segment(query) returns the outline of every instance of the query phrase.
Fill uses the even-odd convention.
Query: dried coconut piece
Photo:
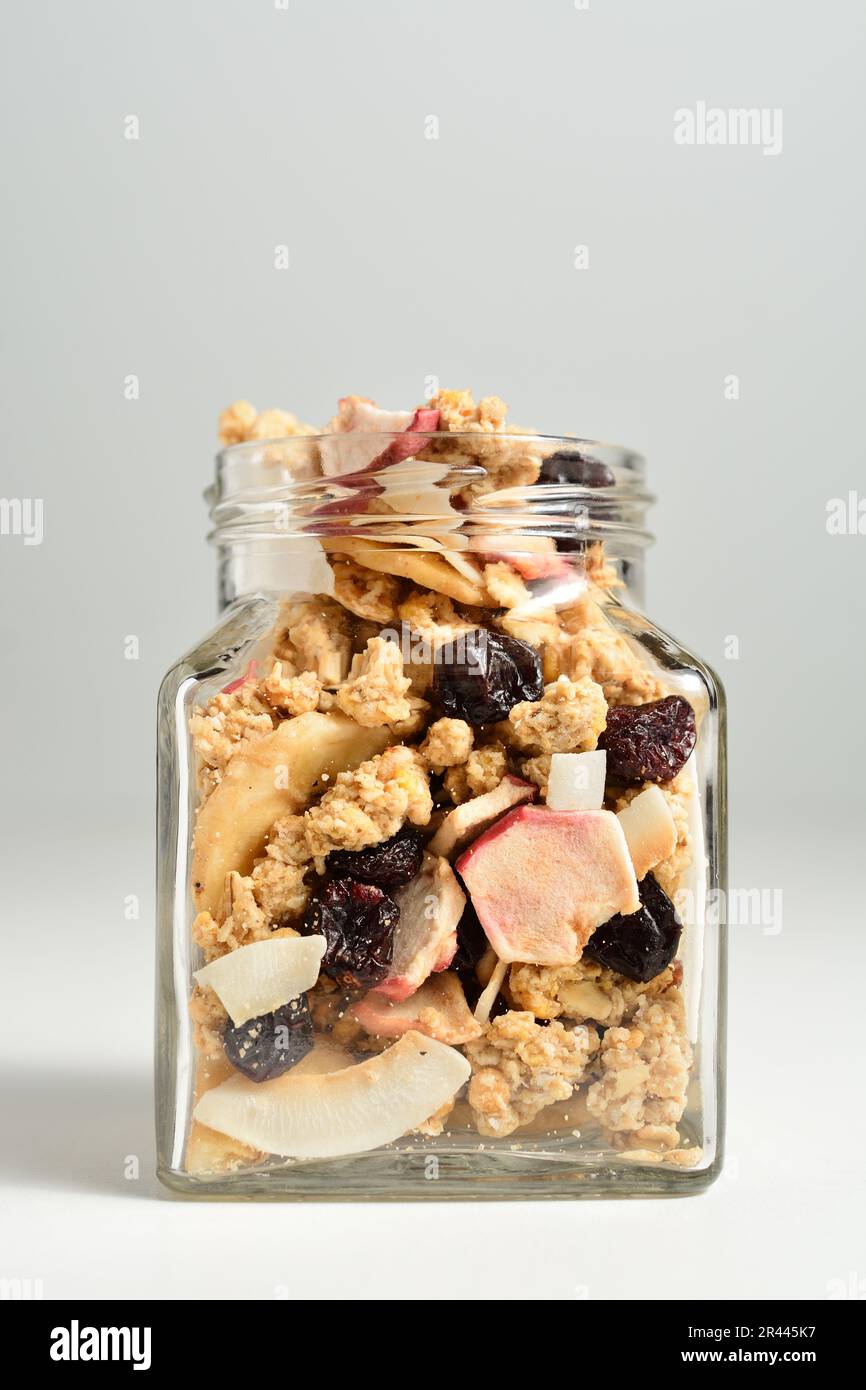
[[[474,1012],[474,1017],[479,1024],[487,1024],[493,1007],[500,993],[509,967],[508,962],[496,958],[494,953],[495,963],[489,977],[488,981],[477,1002]]]

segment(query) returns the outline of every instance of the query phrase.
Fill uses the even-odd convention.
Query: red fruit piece
[[[669,782],[681,771],[695,746],[696,730],[694,710],[686,699],[677,694],[641,705],[612,707],[608,710],[606,727],[597,745],[607,751],[607,774],[610,779],[623,783]]]
[[[520,806],[499,820],[457,861],[456,868],[468,890],[482,926],[500,960],[554,966],[575,964],[594,930],[616,913],[634,913],[640,906],[638,887],[623,830],[614,813],[602,810],[557,811],[537,806]]]
[[[257,662],[251,659],[244,675],[222,688],[221,693],[232,693],[247,683],[255,681],[256,677]]]

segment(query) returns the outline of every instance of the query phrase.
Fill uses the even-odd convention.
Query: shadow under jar
[[[209,499],[219,562],[220,624],[167,673],[159,698],[157,1129],[160,1178],[185,1195],[330,1199],[553,1198],[676,1194],[700,1191],[718,1174],[722,1153],[724,948],[713,907],[725,885],[724,696],[714,673],[652,622],[642,610],[646,493],[642,459],[617,447],[544,435],[419,434],[414,457],[389,464],[391,436],[370,471],[321,477],[322,436],[238,445],[221,452]],[[359,440],[328,437],[331,453]]]

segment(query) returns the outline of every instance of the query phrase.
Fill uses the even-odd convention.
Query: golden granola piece
[[[330,597],[320,595],[313,598],[290,601],[283,605],[272,655],[283,663],[284,674],[290,676],[306,671],[314,672],[323,686],[338,686],[347,678],[352,654],[352,621],[347,610]]]
[[[267,410],[261,413],[248,401],[238,400],[224,410],[219,417],[218,431],[220,441],[227,446],[253,440],[263,440],[317,434],[316,427],[301,423],[293,413],[275,409]]]
[[[355,850],[379,843],[395,834],[407,819],[415,825],[427,825],[432,813],[432,801],[426,772],[415,750],[403,745],[397,745],[361,764],[356,770],[338,773],[335,784],[323,797],[320,803],[305,813],[307,842],[318,872],[324,872],[325,856],[337,848]]]
[[[207,1058],[214,1060],[224,1057],[223,1033],[229,1017],[214,990],[195,983],[189,1002],[189,1012],[194,1024],[194,1043],[197,1050]]]
[[[474,1070],[467,1095],[479,1134],[494,1137],[504,1137],[531,1121],[547,1106],[570,1097],[575,1085],[583,1079],[590,1059],[599,1045],[594,1029],[582,1026],[569,1030],[556,1021],[542,1028],[529,1012],[510,1011],[488,1023],[483,1038],[466,1043],[464,1050]]]
[[[415,736],[423,730],[430,707],[429,702],[414,694],[410,694],[406,697],[410,712],[406,718],[388,725],[396,741],[404,741]]]
[[[692,860],[692,842],[689,829],[691,801],[695,794],[694,784],[680,775],[667,784],[658,784],[672,812],[677,834],[677,843],[670,856],[656,864],[651,872],[668,897],[675,901],[682,884],[683,877]],[[645,783],[634,787],[624,789],[614,802],[614,808],[618,813],[638,795],[649,787],[657,784]]]
[[[306,838],[304,816],[299,814],[289,814],[276,821],[269,831],[265,853],[277,862],[298,867],[309,863],[311,857]]]
[[[606,726],[607,704],[600,686],[587,676],[576,682],[562,675],[557,681],[545,687],[541,700],[534,702],[522,702],[512,708],[508,717],[511,739],[517,747],[535,753],[572,752],[588,751],[596,748],[599,736]]]
[[[329,557],[334,573],[334,588],[335,596],[339,602],[357,616],[380,626],[396,620],[401,583],[397,577],[370,569],[351,557],[334,554]]]
[[[562,634],[559,621],[555,614],[549,611],[523,612],[508,612],[496,620],[496,625],[504,632],[541,650],[544,664],[544,676],[548,680],[548,663],[547,652],[549,648],[556,648],[562,643]],[[560,673],[558,669],[551,676],[552,680]]]
[[[505,746],[497,740],[471,750],[464,764],[449,768],[444,779],[444,787],[454,803],[459,804],[471,798],[493,790],[498,786],[508,770]]]
[[[455,1104],[455,1098],[453,1097],[448,1100],[413,1132],[429,1137],[437,1137],[441,1135]]]
[[[540,473],[542,457],[539,447],[521,437],[523,432],[506,424],[507,405],[497,396],[484,397],[476,403],[470,391],[441,391],[427,404],[440,410],[439,431],[458,435],[454,440],[436,439],[419,453],[418,457],[446,457],[454,463],[482,464],[485,474],[458,491],[458,495],[468,503],[491,492],[507,488],[528,486],[536,481]]]
[[[440,770],[453,767],[466,761],[472,749],[474,738],[472,727],[464,720],[444,717],[436,721],[430,726],[426,738],[418,750],[421,758],[432,769]]]
[[[458,391],[440,391],[426,404],[432,409],[438,409],[440,413],[439,430],[446,432],[460,432],[487,433],[504,431],[508,407],[498,396],[482,397],[476,405],[471,390]]]
[[[662,995],[682,977],[679,962],[673,963],[648,983],[635,982],[584,956],[576,964],[562,967],[548,967],[529,964],[512,965],[509,976],[509,991],[515,1008],[530,1010],[538,1019],[554,1019],[562,1016],[578,1022],[594,1021],[607,1027],[618,1026],[631,1017],[640,1000]]]
[[[398,607],[398,616],[403,621],[428,644],[431,653],[440,646],[455,640],[460,636],[476,629],[479,625],[479,619],[468,619],[460,615],[449,597],[435,592],[422,592],[415,590]]]
[[[644,666],[623,635],[615,630],[605,617],[600,607],[589,594],[560,614],[565,634],[558,655],[561,671],[576,680],[589,675],[602,686],[606,699],[610,705],[634,705],[660,698],[666,693],[663,683]]]
[[[405,695],[412,682],[404,675],[402,654],[397,644],[385,638],[377,637],[370,639],[364,652],[354,658],[348,682],[340,687],[336,697],[339,708],[366,728],[398,723],[411,717],[412,709]]]
[[[680,989],[672,989],[658,999],[641,997],[629,1027],[609,1027],[601,1041],[599,1080],[590,1086],[587,1097],[588,1108],[617,1148],[673,1149],[679,1144],[678,1125],[685,1108],[692,1053],[686,1034],[683,998]]]
[[[518,608],[530,602],[532,597],[522,577],[505,562],[501,561],[485,565],[484,570],[485,583],[489,593],[499,606],[508,609]]]
[[[210,699],[205,707],[194,710],[188,722],[196,751],[207,766],[222,772],[233,755],[259,737],[273,732],[274,720],[270,706],[261,697],[254,682],[246,682],[233,691],[218,693]]]
[[[251,875],[255,897],[269,921],[281,923],[299,917],[305,909],[309,900],[311,890],[305,883],[305,867],[282,862],[272,857],[264,857],[255,863]]]
[[[552,757],[551,753],[543,753],[522,761],[520,767],[522,776],[536,784],[540,789],[545,799],[547,794]]]
[[[224,898],[220,914],[221,921],[216,921],[209,911],[200,912],[193,921],[192,928],[193,939],[201,948],[209,961],[251,942],[265,939],[271,935],[270,923],[255,896],[253,880],[233,871],[227,875]]]
[[[308,712],[318,708],[322,690],[322,685],[317,675],[310,670],[296,676],[288,676],[283,673],[283,662],[275,661],[269,676],[262,680],[259,688],[261,693],[269,704],[284,714],[292,716]]]

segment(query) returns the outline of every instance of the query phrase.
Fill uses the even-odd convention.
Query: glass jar
[[[616,446],[524,434],[416,434],[407,460],[405,436],[322,436],[238,444],[221,452],[209,498],[219,565],[220,623],[166,675],[159,698],[157,1129],[159,1176],[186,1195],[377,1199],[664,1195],[701,1191],[720,1171],[723,1116],[724,944],[714,908],[725,888],[724,696],[718,678],[642,612],[646,493],[642,459]],[[321,476],[318,451],[328,449],[331,476]],[[353,473],[359,449],[374,467]]]

